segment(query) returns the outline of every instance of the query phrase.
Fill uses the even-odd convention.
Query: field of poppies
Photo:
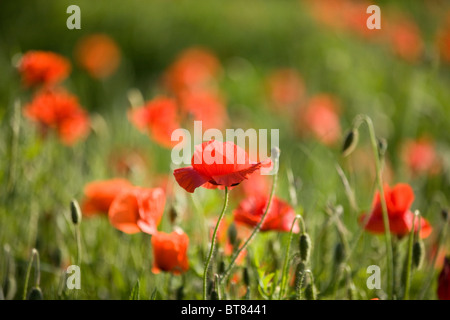
[[[381,10],[381,30],[366,27],[371,1],[344,0],[190,1],[56,1],[0,1],[0,299],[28,299],[255,300],[367,300],[450,299],[450,241],[448,234],[450,199],[450,7],[449,1],[376,1]],[[224,137],[227,129],[267,130],[268,152],[205,135],[201,141],[182,139],[174,141],[172,133],[183,127],[194,136],[194,121],[201,121],[201,134],[216,128]],[[68,5],[78,5],[82,29],[68,29]],[[174,153],[184,140],[193,160],[180,164],[174,161]],[[270,133],[272,128],[279,131],[279,144]]]

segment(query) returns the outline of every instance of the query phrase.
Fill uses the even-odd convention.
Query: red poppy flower
[[[305,130],[313,135],[323,143],[327,145],[333,144],[339,140],[341,132],[341,128],[340,126],[336,103],[334,98],[328,95],[322,94],[311,98],[305,110],[302,110],[300,115],[303,128],[299,130]]]
[[[191,161],[192,166],[181,168],[174,170],[174,176],[179,185],[192,194],[195,189],[201,186],[206,188],[229,187],[235,186],[244,180],[248,179],[251,174],[262,167],[270,167],[272,163],[269,159],[263,162],[254,162],[250,161],[248,154],[241,148],[231,142],[220,142],[215,140],[211,140],[195,147],[195,151]]]
[[[177,142],[172,142],[171,139],[172,132],[180,127],[177,112],[177,106],[174,100],[166,97],[157,97],[150,101],[143,107],[130,110],[129,115],[130,120],[139,130],[149,133],[155,141],[165,147],[170,148],[174,146]]]
[[[407,184],[397,184],[391,189],[389,186],[385,185],[384,190],[389,222],[390,232],[400,237],[407,235],[413,227],[413,221],[414,215],[411,211],[410,208],[414,200],[414,194],[412,188]],[[364,228],[368,231],[377,234],[384,234],[384,229],[383,216],[380,196],[378,192],[377,192],[373,200],[372,211]],[[420,237],[425,238],[431,234],[432,228],[426,219],[421,217],[420,222],[421,226]],[[362,223],[366,221],[366,215],[361,215],[360,220]],[[415,230],[418,230],[419,225],[419,221],[416,221]]]
[[[196,90],[192,91],[184,91],[180,96],[180,102],[182,110],[185,113],[193,117],[193,120],[202,121],[202,129],[206,130],[210,128],[216,128],[220,129],[224,127],[227,119],[226,109],[222,100],[217,93],[211,90]]]
[[[107,35],[103,34],[93,34],[81,39],[78,43],[75,50],[75,56],[78,62],[83,68],[87,70],[90,75],[95,78],[106,78],[115,72],[119,65],[121,57],[120,51],[115,41]]]
[[[96,181],[92,182],[86,185],[84,189],[85,199],[82,205],[82,211],[84,215],[89,216],[98,213],[103,213],[107,214],[109,210],[111,204],[117,195],[129,188],[132,188],[132,184],[128,181],[124,179],[110,179],[112,180]]]
[[[267,231],[271,230],[289,232],[296,215],[294,209],[289,206],[286,202],[274,196],[271,203],[269,211],[266,216],[261,228],[261,231]],[[266,209],[269,198],[268,196],[251,196],[241,201],[238,207],[233,211],[234,219],[237,223],[241,223],[253,227],[259,223]],[[294,227],[293,232],[298,233],[299,229],[297,223]]]
[[[304,81],[300,75],[296,70],[292,69],[280,69],[275,71],[269,76],[268,80],[269,92],[271,100],[275,103],[276,106],[284,109],[294,104],[299,103],[303,96],[305,89]]]
[[[404,59],[410,62],[414,62],[418,60],[422,55],[424,46],[423,41],[421,37],[419,28],[414,21],[406,17],[396,17],[395,22],[390,23],[392,24],[387,23],[386,31],[389,37],[390,44],[392,49],[395,54]],[[390,20],[394,21],[394,19]]]
[[[446,25],[439,32],[436,40],[438,49],[443,61],[450,63],[450,15],[449,13],[448,21]]]
[[[46,90],[35,96],[31,103],[24,108],[24,112],[25,116],[34,121],[39,123],[44,132],[49,128],[56,131],[61,141],[66,145],[70,145],[83,138],[89,133],[89,119],[87,114],[78,103],[77,97],[61,90],[51,91]]]
[[[216,57],[209,50],[202,48],[190,48],[183,51],[169,68],[165,76],[165,82],[169,89],[177,95],[185,90],[202,89],[210,87],[211,82],[213,82],[220,69],[220,64]]]
[[[409,141],[405,143],[404,151],[403,153],[404,159],[408,167],[412,172],[416,174],[423,173],[437,173],[440,169],[434,145],[431,140],[425,139],[421,139],[416,141]]]
[[[43,51],[28,51],[22,58],[19,65],[19,72],[21,73],[23,82],[26,86],[43,85],[52,85],[62,81],[69,75],[71,68],[70,62],[64,57],[56,53]]]
[[[153,249],[154,263],[152,270],[153,273],[158,273],[161,271],[170,272],[174,274],[180,274],[186,272],[189,268],[189,264],[187,255],[187,251],[189,243],[189,239],[187,235],[179,229],[169,234],[162,232],[156,232],[152,237],[151,241]]]
[[[438,287],[437,292],[439,300],[450,300],[450,256],[445,258],[443,268],[439,276],[438,281]]]
[[[109,208],[109,220],[113,226],[123,232],[131,234],[141,232],[153,234],[157,231],[157,227],[162,217],[166,199],[163,189],[159,188],[148,188],[135,187],[127,189],[116,197]]]

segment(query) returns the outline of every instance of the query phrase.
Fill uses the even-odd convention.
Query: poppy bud
[[[378,153],[380,158],[382,158],[384,156],[388,146],[386,139],[382,138],[378,138],[377,140],[378,148]]]
[[[172,225],[173,224],[175,223],[178,216],[178,213],[176,209],[172,206],[170,209],[169,214],[169,219]]]
[[[246,266],[243,270],[243,275],[244,285],[245,283],[246,287],[249,287],[250,285],[250,277],[249,272],[247,267]]]
[[[300,251],[300,256],[301,260],[307,263],[309,260],[311,248],[311,240],[308,234],[307,233],[303,233],[300,237],[299,243]]]
[[[425,249],[423,241],[419,240],[413,244],[413,249],[412,258],[413,266],[418,269],[420,269],[421,266],[423,261]]]
[[[300,299],[300,294],[299,294],[303,283],[304,275],[306,267],[304,262],[302,261],[300,261],[297,266],[296,268],[295,275],[295,284],[297,295],[297,299]]]
[[[237,231],[236,227],[234,223],[231,223],[227,231],[229,240],[232,246],[235,247],[237,243]]]
[[[38,287],[33,287],[30,292],[28,296],[28,300],[43,300],[43,295],[41,289]]]
[[[81,210],[77,201],[76,200],[72,200],[70,204],[71,214],[72,222],[76,225],[80,223],[82,218],[81,211]]]
[[[340,242],[338,242],[335,247],[334,252],[334,261],[336,266],[340,265],[344,260],[345,256],[345,249],[342,243]]]
[[[358,129],[354,128],[348,132],[344,140],[343,146],[342,149],[342,154],[345,158],[346,157],[352,153],[356,147],[357,144],[359,139],[359,134]]]
[[[4,284],[4,288],[5,299],[8,300],[12,300],[14,297],[17,291],[17,286],[15,278],[11,275],[10,275],[5,279]]]
[[[448,210],[444,209],[441,211],[441,215],[444,221],[448,221]]]
[[[317,296],[317,291],[315,285],[312,283],[308,283],[308,284],[305,289],[305,296],[306,300],[316,300]]]

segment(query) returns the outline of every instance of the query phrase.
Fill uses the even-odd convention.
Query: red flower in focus
[[[22,76],[22,80],[26,86],[43,85],[53,85],[58,83],[65,79],[69,75],[71,68],[70,62],[64,57],[56,53],[43,51],[28,51],[21,59],[18,69]]]
[[[109,210],[111,204],[117,195],[127,189],[132,187],[132,185],[128,180],[122,179],[109,179],[111,180],[95,181],[87,184],[84,189],[85,199],[82,205],[82,210],[83,214],[87,216],[91,216],[97,213],[103,213],[107,214]]]
[[[289,232],[296,215],[294,209],[290,207],[287,203],[277,197],[273,197],[269,211],[266,216],[261,228],[261,231],[267,231],[271,230],[278,231]],[[237,223],[241,223],[253,227],[259,223],[265,211],[269,200],[269,196],[251,196],[241,201],[238,207],[233,211],[234,219]],[[294,233],[299,233],[299,228],[296,223],[293,230]]]
[[[157,97],[150,101],[143,107],[132,109],[130,110],[129,115],[130,121],[140,130],[144,132],[148,132],[156,142],[167,148],[173,147],[177,142],[171,141],[172,132],[180,127],[177,112],[177,106],[174,100],[166,97]]]
[[[113,226],[123,232],[131,234],[141,232],[153,234],[157,231],[157,227],[162,217],[166,199],[164,191],[160,188],[148,188],[134,187],[126,189],[116,197],[110,206],[108,215],[110,221]]]
[[[40,124],[44,132],[49,128],[56,131],[61,141],[66,145],[70,145],[83,138],[89,133],[89,119],[87,114],[79,105],[77,97],[61,90],[57,91],[44,91],[35,96],[31,103],[24,108],[24,113],[26,117]]]
[[[187,255],[187,251],[189,243],[189,239],[187,235],[179,229],[169,234],[162,232],[156,232],[152,237],[151,241],[153,249],[154,261],[154,265],[152,269],[152,273],[158,273],[161,271],[170,272],[174,274],[180,274],[186,272],[189,268],[189,264]]]
[[[207,50],[202,48],[189,48],[181,53],[173,64],[169,68],[165,76],[165,82],[169,89],[176,94],[183,92],[186,90],[199,89],[204,89],[210,86],[211,82],[213,82],[221,67],[219,62],[213,54]]]
[[[420,34],[420,30],[413,20],[411,20],[405,17],[395,18],[395,23],[391,21],[391,24],[387,23],[386,34],[388,35],[390,44],[394,53],[400,57],[410,62],[414,62],[418,60],[421,56],[423,52],[424,46],[423,41]]]
[[[115,41],[107,35],[103,34],[94,34],[83,38],[77,44],[75,51],[75,56],[78,62],[83,68],[87,70],[90,75],[95,78],[106,78],[115,72],[119,65],[121,57],[120,51]]]
[[[339,140],[341,133],[341,129],[335,101],[331,96],[323,94],[311,98],[306,107],[306,109],[301,111],[301,123],[304,128],[300,128],[300,130],[305,130],[311,133],[324,144],[329,145],[333,144]]]
[[[438,286],[437,293],[439,300],[450,300],[450,257],[446,257],[444,261],[444,265],[438,279]]]
[[[202,121],[202,129],[206,130],[210,128],[223,128],[227,119],[226,109],[220,97],[214,92],[210,90],[196,90],[194,91],[186,91],[180,94],[180,103],[183,111],[195,119],[193,120]]]
[[[274,72],[269,76],[268,80],[268,84],[270,97],[272,101],[276,106],[284,109],[297,103],[299,103],[303,96],[305,89],[305,85],[303,79],[297,71],[293,69],[279,69]]]
[[[231,142],[220,142],[215,140],[211,140],[195,147],[195,151],[191,161],[192,166],[181,168],[174,170],[174,176],[179,185],[192,194],[195,189],[201,186],[208,188],[216,188],[219,186],[228,187],[232,187],[237,185],[248,178],[251,174],[262,167],[270,167],[272,164],[270,159],[263,162],[254,162],[250,161],[248,154],[241,148]]]
[[[389,222],[390,232],[400,237],[407,235],[413,227],[413,222],[414,214],[409,210],[414,200],[414,194],[412,188],[407,184],[397,184],[392,189],[387,185],[384,186],[384,190]],[[365,230],[377,234],[384,234],[384,229],[382,207],[379,192],[377,192],[374,199],[371,212],[367,222],[364,226]],[[420,234],[420,238],[426,238],[432,233],[432,228],[426,219],[420,217],[420,223],[421,227]],[[359,222],[364,223],[367,219],[367,215],[362,215]],[[415,226],[415,230],[417,231],[419,227],[419,221],[416,221]]]
[[[403,153],[404,159],[408,167],[412,172],[416,174],[423,173],[436,173],[440,170],[438,160],[434,145],[430,140],[426,139],[421,139],[416,141],[408,141],[405,145]]]

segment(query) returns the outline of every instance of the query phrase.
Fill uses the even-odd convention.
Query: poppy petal
[[[175,178],[179,185],[187,191],[193,193],[195,189],[205,184],[209,179],[196,171],[191,167],[186,167],[182,168],[176,169],[175,168],[174,173]]]

